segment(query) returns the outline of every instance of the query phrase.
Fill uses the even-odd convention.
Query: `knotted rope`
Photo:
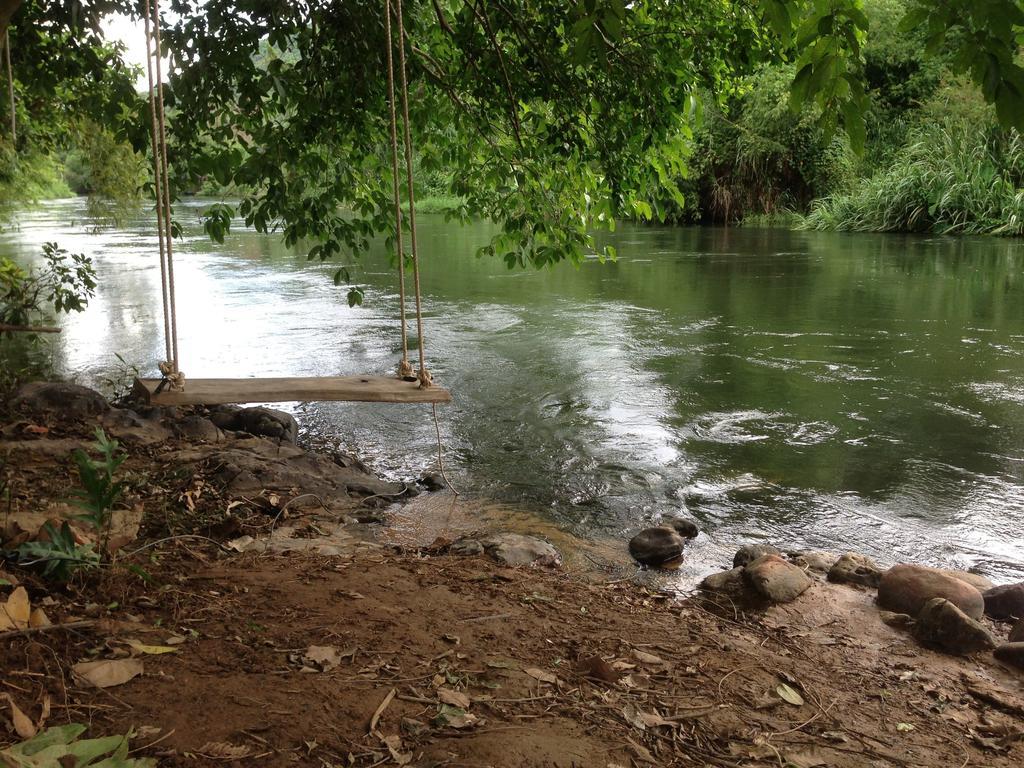
[[[183,391],[185,378],[179,367],[178,340],[176,316],[172,226],[164,104],[162,78],[159,0],[145,0],[145,29],[151,127],[159,252],[160,256],[161,280],[166,360],[157,365],[163,377],[162,387],[166,385],[171,391]]]
[[[398,37],[399,83],[401,92],[403,119],[403,137],[407,191],[409,204],[409,222],[411,254],[415,293],[415,306],[419,356],[419,369],[417,376],[420,388],[427,388],[433,385],[432,376],[426,367],[417,232],[415,214],[415,198],[413,172],[413,160],[404,38],[403,0],[385,0],[385,31],[387,46],[388,87],[394,204],[396,224],[396,247],[399,265],[399,286],[403,355],[398,371],[399,378],[408,378],[414,373],[408,358],[403,232],[401,211],[397,130],[397,113],[394,82],[393,40],[391,18],[392,8],[395,13]]]

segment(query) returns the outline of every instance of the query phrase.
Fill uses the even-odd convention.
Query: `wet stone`
[[[985,627],[969,617],[951,602],[943,598],[935,598],[928,601],[918,614],[914,629],[914,635],[922,644],[934,647],[950,653],[963,655],[993,649],[997,643]]]
[[[780,555],[782,554],[781,550],[769,544],[749,544],[741,547],[734,556],[733,567],[742,567],[755,560],[767,554]]]
[[[671,517],[663,520],[663,525],[670,527],[677,533],[684,538],[696,538],[699,534],[699,529],[695,522],[686,518],[676,517]]]
[[[844,553],[829,570],[827,580],[838,583],[845,583],[877,588],[881,580],[883,572],[877,566],[871,558],[857,553]]]
[[[977,620],[983,616],[984,602],[980,592],[972,586],[937,569],[917,565],[901,564],[890,569],[882,575],[877,598],[879,606],[884,609],[916,616],[929,600],[939,597],[947,599],[972,619]]]
[[[644,565],[653,566],[658,566],[681,557],[684,546],[684,539],[674,529],[667,527],[653,527],[644,530],[634,536],[629,543],[629,552],[633,558]]]
[[[502,533],[490,536],[481,541],[487,553],[502,564],[511,566],[538,565],[556,567],[561,564],[561,558],[557,551],[550,543],[534,537],[513,533]]]
[[[812,585],[812,579],[799,567],[774,554],[767,554],[747,564],[744,568],[744,576],[754,589],[773,602],[786,603],[794,600]]]
[[[437,473],[432,473],[422,477],[418,482],[421,485],[428,491],[433,492],[443,490],[446,486],[443,476]]]
[[[1024,619],[1024,582],[1013,584],[997,586],[983,592],[985,612],[991,618],[1001,620]]]
[[[743,576],[744,568],[733,568],[733,569],[710,574],[701,582],[700,587],[705,591],[735,595],[743,593],[747,587]]]

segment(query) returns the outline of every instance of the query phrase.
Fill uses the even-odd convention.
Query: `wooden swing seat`
[[[151,405],[210,405],[300,401],[305,402],[328,401],[347,401],[397,403],[446,403],[452,400],[450,391],[438,386],[421,389],[416,381],[408,381],[388,376],[345,376],[341,377],[313,377],[186,379],[184,391],[172,391],[166,387],[157,392],[161,379],[135,379],[134,393]]]

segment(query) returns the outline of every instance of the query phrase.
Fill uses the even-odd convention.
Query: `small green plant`
[[[85,725],[69,724],[47,728],[30,739],[0,750],[0,764],[14,768],[46,768],[69,765],[79,768],[149,768],[155,768],[157,762],[151,758],[129,758],[129,741],[133,733],[93,739],[78,739],[87,730]]]
[[[64,582],[69,580],[76,569],[97,566],[100,560],[99,556],[90,545],[79,545],[69,524],[65,521],[59,529],[51,522],[46,522],[42,529],[46,539],[26,542],[20,545],[17,550],[18,558],[21,565],[26,566],[39,565],[41,574],[45,578],[53,581]]]
[[[95,461],[83,449],[77,449],[73,454],[82,487],[73,492],[73,502],[84,512],[76,517],[91,524],[101,536],[100,552],[106,556],[113,508],[120,499],[125,489],[125,483],[115,480],[115,473],[127,458],[127,454],[120,449],[118,440],[108,438],[102,428],[97,427],[95,448],[101,456]]]
[[[109,376],[103,379],[103,383],[110,394],[111,402],[118,403],[126,401],[133,391],[135,379],[141,374],[138,366],[129,362],[119,353],[115,353],[115,357],[118,362],[114,372]]]

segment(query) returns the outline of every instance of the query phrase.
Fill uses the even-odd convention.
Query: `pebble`
[[[999,586],[989,589],[983,593],[985,612],[989,617],[999,620],[1024,619],[1024,582]]]
[[[940,597],[929,600],[919,612],[914,628],[914,635],[923,644],[941,649],[950,653],[964,655],[995,648],[996,643],[993,637],[985,627],[969,617],[950,601]]]
[[[856,584],[873,588],[878,588],[883,572],[870,557],[855,553],[844,553],[835,563],[829,571],[828,576],[829,581],[840,583]]]
[[[763,596],[776,603],[787,603],[794,600],[811,586],[812,581],[803,570],[775,554],[767,554],[747,564],[744,568],[744,578]]]
[[[984,602],[980,592],[972,586],[937,569],[917,565],[901,564],[893,567],[882,575],[877,598],[879,606],[884,609],[916,616],[929,600],[938,597],[947,599],[972,619],[977,620],[983,616]]]
[[[685,541],[672,527],[653,527],[644,530],[634,536],[630,541],[628,546],[631,556],[640,563],[650,566],[658,566],[681,557]]]
[[[889,626],[900,629],[906,629],[912,627],[914,623],[914,618],[908,614],[879,610],[879,616],[883,623]]]
[[[736,552],[733,562],[733,567],[742,567],[759,558],[767,554],[778,555],[783,554],[779,549],[769,544],[749,544],[743,546]]]

